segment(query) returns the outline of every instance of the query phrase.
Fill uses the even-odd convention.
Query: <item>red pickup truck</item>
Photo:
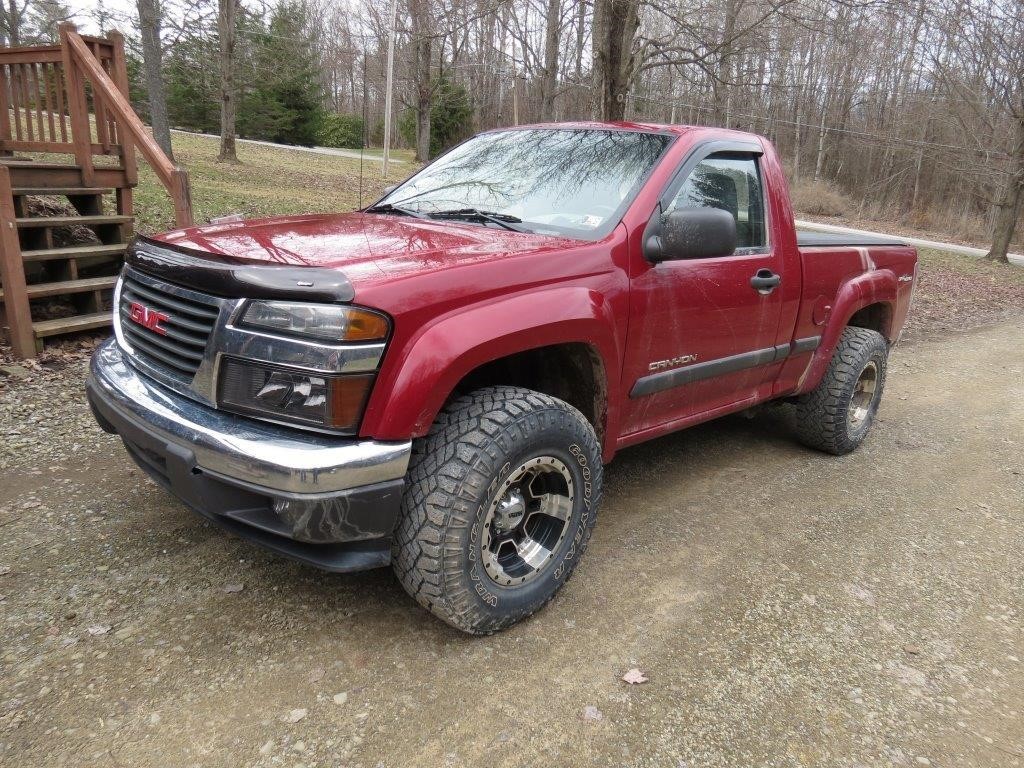
[[[115,336],[94,355],[86,392],[100,426],[121,436],[131,458],[186,505],[232,531],[290,557],[337,572],[392,564],[401,583],[420,604],[462,631],[481,634],[500,630],[539,610],[569,578],[587,547],[602,495],[602,467],[621,448],[773,399],[793,404],[797,437],[813,448],[840,455],[856,448],[872,425],[885,382],[887,356],[906,319],[916,274],[917,252],[897,241],[797,235],[782,169],[770,142],[758,136],[715,128],[577,122],[484,132],[450,151],[361,212],[281,217],[181,229],[133,243],[115,295]]]

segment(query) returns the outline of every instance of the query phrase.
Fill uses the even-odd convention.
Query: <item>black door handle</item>
[[[781,276],[766,268],[760,270],[751,278],[750,283],[753,288],[764,294],[770,293],[776,287],[781,283]]]

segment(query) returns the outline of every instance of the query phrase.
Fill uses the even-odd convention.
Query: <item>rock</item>
[[[0,365],[0,374],[11,378],[23,380],[27,378],[31,375],[27,369],[17,364],[12,364],[10,365]]]
[[[244,585],[240,583],[230,583],[224,585],[222,589],[224,593],[228,593],[228,594],[241,592],[244,588]]]
[[[92,625],[87,628],[87,632],[91,635],[96,636],[104,635],[110,631],[111,627],[110,625],[105,625],[95,624],[97,625]]]
[[[599,721],[603,719],[603,713],[596,707],[592,705],[584,706],[582,713],[582,719],[586,721]]]
[[[921,652],[921,648],[914,644],[908,644],[904,646],[905,652],[911,655],[919,655]]]
[[[290,723],[297,723],[306,717],[308,710],[304,708],[297,708],[290,711],[290,712],[286,719]]]
[[[333,695],[333,701],[335,704],[340,706],[346,704],[348,696],[347,692],[341,692]]]
[[[922,756],[918,756],[915,758],[915,762],[920,765],[928,766],[932,764],[929,758]]]

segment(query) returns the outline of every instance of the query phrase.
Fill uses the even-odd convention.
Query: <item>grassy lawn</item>
[[[238,143],[239,165],[216,162],[219,140],[176,133],[172,138],[176,161],[190,172],[194,217],[197,223],[205,223],[212,217],[235,213],[250,217],[295,213],[346,211],[360,207],[359,161],[354,159]],[[140,182],[135,193],[138,232],[147,233],[169,229],[174,226],[172,205],[164,189],[150,169],[140,159]],[[406,163],[392,167],[387,180],[382,179],[379,165],[363,164],[362,201],[365,205],[380,195],[384,185],[400,181],[412,173],[417,166]]]

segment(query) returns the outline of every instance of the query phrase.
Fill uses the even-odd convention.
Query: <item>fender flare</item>
[[[889,309],[891,318],[896,312],[898,283],[895,273],[888,269],[879,269],[858,276],[846,282],[840,287],[817,349],[799,382],[795,394],[803,394],[813,389],[819,384],[827,369],[842,333],[849,323],[850,318],[858,311],[873,304],[885,304]],[[891,324],[884,334],[889,342],[893,341]]]
[[[620,357],[611,307],[601,293],[579,285],[532,291],[469,306],[440,317],[416,331],[399,349],[389,349],[363,417],[361,433],[381,440],[424,436],[457,384],[472,371],[489,362],[533,349],[564,343],[584,344],[595,351],[603,364],[607,397],[605,436],[616,434]]]

